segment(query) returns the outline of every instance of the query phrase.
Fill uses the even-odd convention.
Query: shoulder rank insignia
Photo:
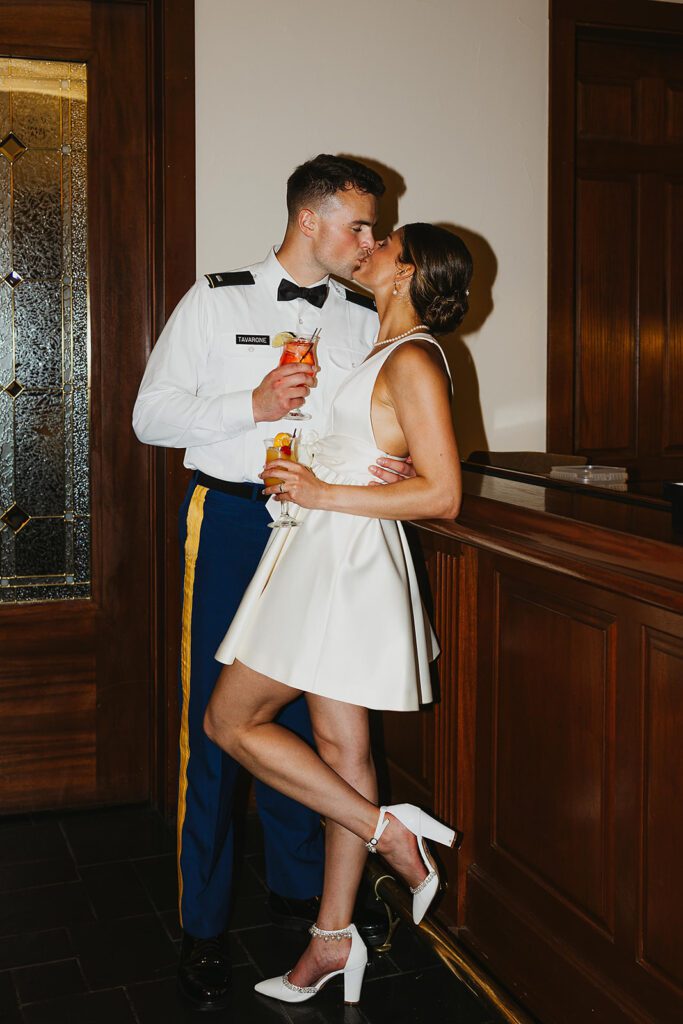
[[[349,289],[345,289],[346,296],[346,300],[376,312],[376,305],[374,301],[370,296],[358,293]]]
[[[209,283],[209,287],[213,288],[238,285],[251,285],[255,284],[255,280],[251,272],[247,271],[237,271],[235,272],[225,272],[209,274],[204,274]]]

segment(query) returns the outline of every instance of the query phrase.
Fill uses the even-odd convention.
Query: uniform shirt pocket
[[[209,369],[213,379],[206,382],[208,387],[217,391],[229,392],[255,388],[269,372],[277,366],[280,353],[269,344],[249,344],[242,340],[238,343],[237,338],[257,337],[266,337],[255,332],[222,332],[215,335]]]
[[[319,361],[324,368],[324,359],[327,359],[333,366],[343,370],[349,371],[359,364],[363,359],[365,354],[357,349],[347,346],[332,345],[325,348],[324,356],[321,349],[319,352]]]

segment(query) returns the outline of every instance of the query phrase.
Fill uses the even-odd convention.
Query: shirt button
[[[303,318],[299,318],[298,321],[299,324],[303,324]]]
[[[251,352],[255,351],[254,350],[254,348],[250,346],[249,348],[248,346],[248,351]]]

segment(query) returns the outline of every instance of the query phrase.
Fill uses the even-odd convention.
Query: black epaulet
[[[208,281],[211,288],[239,285],[255,285],[255,280],[251,272],[247,271],[237,271],[235,272],[225,272],[209,274],[204,275]]]
[[[346,300],[364,307],[373,311],[376,311],[376,305],[373,299],[369,296],[358,293],[349,289],[345,289],[346,295]]]

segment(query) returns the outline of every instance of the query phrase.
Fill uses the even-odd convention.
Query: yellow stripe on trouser
[[[192,614],[195,571],[207,488],[198,485],[194,491],[187,514],[187,530],[184,553],[185,565],[184,575],[181,652],[182,711],[180,729],[180,760],[177,823],[177,856],[180,924],[183,925],[182,914],[183,879],[181,866],[182,834],[186,810],[187,774],[190,755],[189,736],[189,710],[191,667],[191,646]]]

